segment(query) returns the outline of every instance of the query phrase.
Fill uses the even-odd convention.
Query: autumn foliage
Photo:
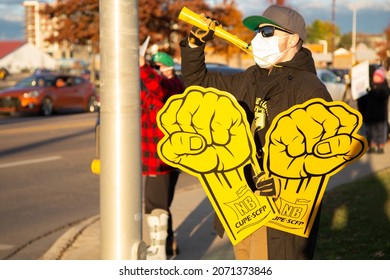
[[[86,45],[91,44],[96,45],[99,40],[99,0],[57,0],[55,5],[47,4],[41,12],[41,14],[53,20],[53,29],[50,35],[45,39],[51,43],[68,44]]]
[[[157,44],[165,51],[173,55],[178,52],[179,41],[187,35],[191,26],[179,20],[178,16],[181,10],[184,6],[192,10],[197,13],[203,13],[219,20],[223,27],[239,37],[244,36],[246,31],[241,23],[242,21],[242,14],[238,11],[234,0],[226,0],[212,8],[203,0],[183,0],[179,1],[171,0],[139,0],[139,41],[142,42],[150,35],[151,37],[150,44]],[[42,15],[54,21],[53,30],[50,36],[45,39],[51,43],[86,45],[91,45],[96,53],[99,48],[99,0],[58,0],[53,4],[47,4],[41,12]],[[222,40],[217,38],[213,44],[216,52],[234,53],[240,51],[235,47],[229,46],[227,42],[222,42]]]

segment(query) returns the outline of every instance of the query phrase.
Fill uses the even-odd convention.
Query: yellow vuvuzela
[[[204,30],[208,30],[208,25],[204,22],[199,14],[197,14],[189,9],[185,7],[183,7],[178,17],[179,19],[184,21],[192,25]],[[218,25],[215,29],[215,35],[230,42],[241,49],[245,51],[249,50],[251,45],[242,40],[237,37],[237,36],[230,33],[219,26]]]

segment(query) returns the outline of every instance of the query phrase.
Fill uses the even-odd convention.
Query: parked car
[[[42,68],[41,68],[36,68],[33,73],[35,75],[53,74],[55,72],[51,70],[50,69]]]
[[[51,115],[55,112],[74,111],[94,112],[98,110],[98,98],[95,87],[92,83],[79,76],[62,74],[35,74],[19,81],[15,86],[0,91],[0,113],[12,113],[16,112],[39,113],[46,116]]]
[[[246,69],[244,69],[235,67],[231,67],[227,65],[218,63],[206,63],[206,67],[209,72],[220,72],[224,74],[232,74],[242,72]],[[174,67],[176,74],[180,76],[181,74],[181,65],[179,64],[175,64]]]
[[[346,93],[346,89],[347,87],[345,83],[341,81],[340,77],[339,77],[334,73],[330,70],[326,69],[317,69],[317,75],[319,78],[325,85],[330,94],[334,101],[338,101],[339,100],[343,101]]]
[[[350,71],[349,69],[339,68],[329,68],[329,70],[336,74],[339,78],[341,82],[345,83],[346,85],[350,84]]]

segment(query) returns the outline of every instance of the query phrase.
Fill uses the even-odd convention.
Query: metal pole
[[[356,7],[353,7],[353,11],[352,28],[352,62],[352,66],[354,66],[356,62]]]
[[[99,4],[100,16],[101,85],[100,138],[101,171],[100,178],[101,252],[102,259],[145,259],[146,253],[145,246],[142,240],[142,194],[140,124],[140,85],[139,76],[138,1],[130,0],[100,0]]]
[[[332,35],[331,42],[332,60],[332,65],[334,68],[334,61],[335,43],[335,18],[336,0],[332,0]]]

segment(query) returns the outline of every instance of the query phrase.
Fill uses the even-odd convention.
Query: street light
[[[354,7],[352,7],[353,14],[352,21],[352,45],[351,49],[352,55],[352,66],[354,66],[356,62],[356,13],[357,9],[354,5]]]
[[[95,73],[94,60],[92,40],[88,40],[87,44],[88,60],[88,66],[89,74],[90,72],[89,78],[92,83],[95,83]]]
[[[331,44],[332,62],[332,66],[334,66],[334,60],[335,42],[335,0],[332,0],[332,35]]]

